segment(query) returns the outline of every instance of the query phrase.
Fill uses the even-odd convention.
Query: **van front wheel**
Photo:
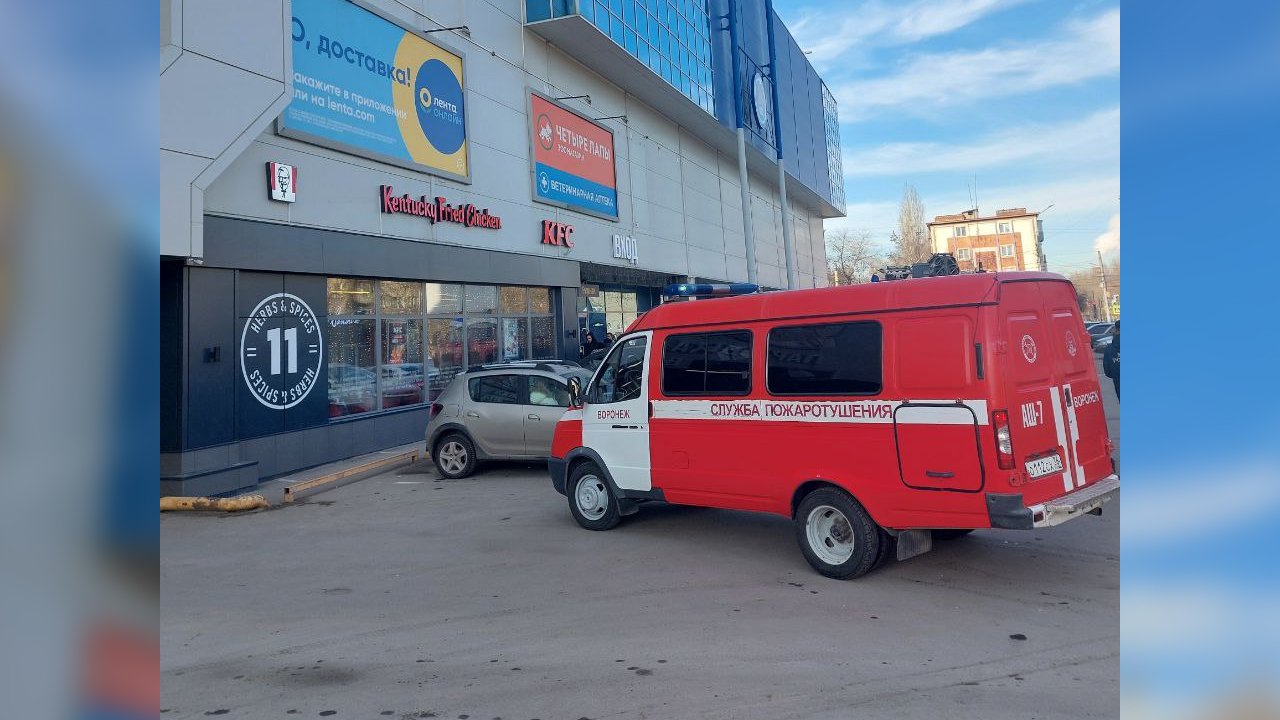
[[[852,496],[837,488],[825,487],[809,492],[798,505],[794,520],[797,539],[803,553],[812,567],[825,576],[840,579],[857,578],[875,567],[881,553],[882,534],[878,526]]]
[[[575,467],[571,473],[568,484],[569,493],[568,500],[572,515],[579,525],[586,529],[599,531],[611,529],[619,523],[621,516],[611,490],[600,469],[594,463],[586,462]]]

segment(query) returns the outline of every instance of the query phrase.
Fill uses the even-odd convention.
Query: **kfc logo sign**
[[[574,228],[571,224],[547,220],[542,220],[542,235],[541,244],[557,246],[568,248],[574,248],[574,243],[571,238]]]
[[[275,162],[267,162],[267,175],[270,198],[277,201],[294,203],[296,195],[297,167]]]

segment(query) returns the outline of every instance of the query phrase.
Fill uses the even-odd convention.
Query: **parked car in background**
[[[1113,340],[1113,335],[1108,334],[1095,340],[1093,344],[1093,351],[1098,354],[1103,354]]]
[[[592,374],[577,365],[560,362],[519,362],[479,366],[456,376],[431,406],[431,418],[425,431],[426,451],[443,477],[454,479],[471,475],[480,461],[506,459],[540,459],[549,457],[556,424],[569,405],[568,380],[575,377],[584,385]]]
[[[1096,348],[1100,338],[1107,337],[1115,323],[1109,322],[1096,323],[1091,327],[1087,328],[1091,338],[1091,346]]]

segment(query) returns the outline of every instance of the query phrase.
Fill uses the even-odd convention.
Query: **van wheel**
[[[461,433],[454,432],[445,436],[437,443],[435,451],[432,455],[436,467],[442,476],[449,479],[458,479],[467,477],[474,472],[476,465],[476,453],[474,445],[468,437]]]
[[[950,540],[960,538],[973,532],[973,529],[935,529],[931,531],[934,540]]]
[[[619,523],[621,517],[618,510],[617,503],[602,472],[594,463],[588,462],[576,466],[570,475],[568,501],[572,515],[579,525],[586,529],[599,531],[611,529]]]
[[[823,575],[838,579],[849,579],[859,577],[887,558],[887,550],[882,550],[883,540],[881,530],[860,505],[845,491],[831,487],[822,487],[806,495],[799,504],[794,519],[797,539],[806,558],[812,567]]]

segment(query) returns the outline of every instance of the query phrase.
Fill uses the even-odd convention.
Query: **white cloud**
[[[864,118],[888,108],[903,109],[920,113],[969,104],[980,100],[1018,95],[1115,74],[1119,72],[1120,20],[1118,10],[1111,10],[1090,20],[1073,22],[1067,25],[1066,37],[1054,41],[1010,44],[977,50],[918,55],[892,75],[842,84],[833,90],[839,104],[842,122]]]
[[[906,174],[955,171],[971,172],[978,169],[1033,159],[1043,160],[1078,161],[1083,158],[1094,160],[1113,160],[1119,157],[1120,111],[1116,108],[1099,112],[1078,120],[1051,125],[1023,125],[993,133],[970,143],[909,142],[889,144],[858,152],[845,152],[843,160],[846,176],[902,176]]]
[[[1254,523],[1266,523],[1280,508],[1280,476],[1268,460],[1254,464],[1240,464],[1234,467],[1195,468],[1177,476],[1156,478],[1142,478],[1130,485],[1125,499],[1130,511],[1125,514],[1121,529],[1122,543],[1135,551],[1145,545],[1157,547],[1180,538],[1185,539],[1188,527],[1204,537],[1222,537],[1236,528],[1247,527]],[[1206,483],[1212,483],[1211,492],[1206,490]]]
[[[1024,3],[1030,0],[918,0],[910,3],[887,3],[875,1],[856,6],[841,18],[835,19],[829,11],[805,15],[790,28],[800,47],[811,52],[810,59],[818,68],[826,65],[853,48],[873,44],[882,46],[907,44],[948,33],[972,23],[993,12]]]
[[[1120,217],[1118,213],[1112,215],[1108,224],[1108,230],[1104,233],[1099,235],[1094,242],[1094,247],[1095,251],[1103,254],[1107,254],[1118,251],[1120,246]]]

